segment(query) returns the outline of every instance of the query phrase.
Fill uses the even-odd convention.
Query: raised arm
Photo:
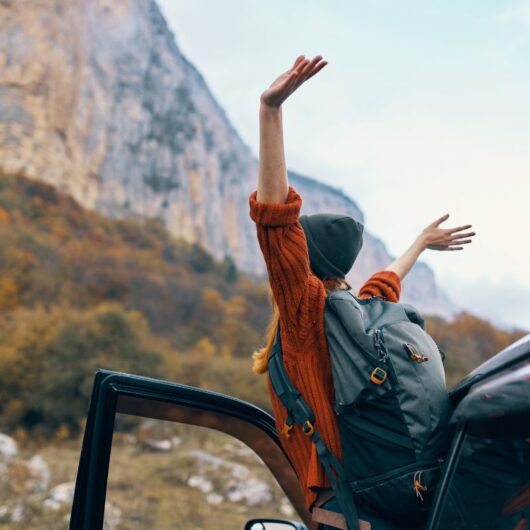
[[[257,192],[257,198],[259,202],[285,203],[288,192],[288,182],[284,151],[282,117],[282,104],[301,84],[321,70],[328,63],[318,56],[311,60],[307,59],[301,54],[295,61],[291,68],[279,76],[261,96],[260,101],[260,138],[259,161],[259,176]]]
[[[313,298],[319,287],[323,288],[321,282],[311,275],[306,239],[299,218],[302,199],[288,183],[284,154],[281,107],[283,101],[305,81],[314,75],[327,64],[319,55],[310,61],[299,55],[291,68],[279,76],[260,97],[260,151],[258,188],[249,196],[250,216],[256,224],[258,241],[266,263],[270,284],[285,330],[292,326],[297,328],[296,337],[305,334],[298,321],[306,308],[312,305]]]
[[[426,227],[407,250],[398,258],[389,265],[385,270],[395,272],[401,281],[411,269],[423,251],[429,249],[443,251],[456,251],[463,250],[463,246],[472,242],[472,237],[475,236],[475,232],[463,232],[473,226],[471,225],[465,225],[453,228],[447,229],[440,228],[440,225],[450,217],[448,213]]]

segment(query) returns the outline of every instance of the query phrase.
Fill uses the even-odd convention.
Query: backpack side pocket
[[[390,472],[367,479],[352,482],[351,487],[357,502],[373,513],[389,518],[401,523],[413,526],[423,523],[426,519],[434,498],[441,474],[441,461],[422,464],[417,463],[396,469]]]

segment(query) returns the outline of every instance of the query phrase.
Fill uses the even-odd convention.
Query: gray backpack
[[[423,319],[412,306],[388,302],[378,298],[358,299],[347,291],[334,291],[327,297],[325,311],[325,327],[331,361],[335,395],[335,406],[341,438],[343,461],[339,462],[324,443],[314,425],[319,411],[312,411],[290,380],[284,368],[279,329],[269,360],[269,375],[273,389],[288,411],[285,434],[297,424],[314,443],[346,522],[348,530],[358,530],[356,505],[367,512],[405,525],[411,529],[425,522],[440,474],[440,468],[451,438],[448,424],[451,411],[449,396],[446,388],[442,354],[433,340],[425,331]]]

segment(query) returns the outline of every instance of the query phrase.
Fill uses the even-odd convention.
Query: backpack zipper
[[[388,377],[388,365],[387,361],[388,357],[388,353],[385,346],[383,341],[382,332],[380,328],[376,328],[373,335],[374,347],[379,358],[379,363],[385,366],[386,369],[381,368],[381,366],[376,366],[370,375],[371,382],[377,385],[380,385],[386,382]]]
[[[388,353],[385,346],[384,341],[383,329],[394,324],[395,323],[386,323],[380,327],[375,329],[374,334],[374,346],[381,359],[385,364],[388,357]],[[445,354],[440,349],[438,345],[426,331],[425,333],[429,336],[433,342],[439,355],[442,362],[443,363],[445,359]],[[428,357],[423,356],[425,357],[421,362],[428,360]],[[380,347],[383,353],[382,355],[379,351]]]
[[[385,347],[381,328],[376,328],[373,335],[374,343],[374,347],[380,359],[383,363],[387,364],[388,352]]]

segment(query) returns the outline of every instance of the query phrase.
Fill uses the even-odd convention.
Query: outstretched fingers
[[[472,239],[462,239],[460,240],[455,240],[450,243],[451,247],[453,245],[457,245],[468,244],[472,243]]]
[[[296,69],[297,75],[294,83],[296,88],[308,79],[313,76],[321,70],[327,63],[327,61],[323,61],[321,56],[317,54],[310,62],[307,58],[299,63]]]
[[[322,61],[318,63],[311,72],[306,78],[305,80],[307,80],[314,76],[315,75],[323,68],[328,64],[327,61]]]
[[[297,88],[300,83],[299,80],[301,73],[309,62],[302,54],[296,60],[292,67],[287,76],[279,88],[288,94],[292,93]]]
[[[444,215],[432,223],[432,226],[437,227],[443,222],[449,218],[449,214],[446,214]]]
[[[477,234],[474,232],[469,232],[465,233],[459,233],[451,235],[450,236],[450,240],[454,240],[468,238],[475,236]]]
[[[453,234],[457,232],[462,232],[460,231],[466,230],[472,227],[471,223],[467,225],[464,225],[457,227],[449,229],[448,228],[448,233],[451,234]]]
[[[301,80],[305,80],[315,67],[322,59],[322,56],[318,55],[317,55],[305,66],[301,72],[300,77]]]
[[[290,70],[292,70],[296,69],[297,66],[305,59],[305,55],[299,55],[296,59],[293,65]]]
[[[304,58],[304,56],[300,56],[296,61],[284,82],[282,89],[290,92],[294,91],[299,83],[301,73],[309,63],[309,60]]]
[[[277,90],[283,91],[287,91],[294,85],[303,65],[308,63],[308,59],[305,58],[305,55],[299,55],[291,67],[274,82],[277,83]]]

